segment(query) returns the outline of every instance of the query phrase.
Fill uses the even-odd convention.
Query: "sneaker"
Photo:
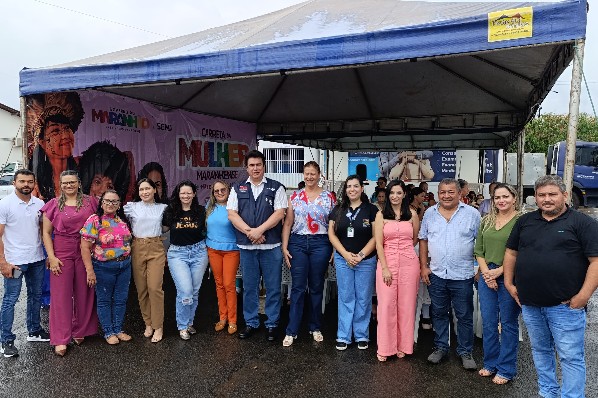
[[[0,353],[1,353],[7,358],[15,356],[18,356],[18,351],[16,347],[14,345],[14,341],[8,341],[6,342],[1,344]]]
[[[181,339],[185,340],[189,340],[190,338],[191,337],[189,332],[188,329],[184,329],[179,331],[179,336],[180,334]]]
[[[290,335],[286,335],[282,343],[283,347],[288,347],[292,345],[296,337]]]
[[[196,334],[197,332],[197,330],[192,326],[194,325],[189,325],[187,329],[188,333],[192,335]]]
[[[309,332],[312,336],[314,340],[314,341],[318,342],[322,342],[324,339],[323,334],[318,330],[314,331],[311,331]]]
[[[368,349],[369,345],[367,341],[360,341],[357,343],[358,349],[363,350]]]
[[[29,342],[46,342],[50,341],[50,337],[48,333],[45,330],[41,329],[37,332],[31,333],[30,332],[27,338],[28,343]]]
[[[477,365],[471,353],[461,355],[462,365],[464,369],[469,370],[477,370]]]
[[[448,353],[444,350],[437,348],[433,351],[433,353],[429,355],[427,359],[430,363],[434,364],[438,364],[439,363],[446,357]]]
[[[425,330],[430,330],[432,329],[432,325],[431,320],[430,318],[423,318],[421,324],[422,322],[422,329]]]
[[[336,349],[340,351],[343,351],[347,349],[348,344],[344,342],[337,342],[336,345]]]

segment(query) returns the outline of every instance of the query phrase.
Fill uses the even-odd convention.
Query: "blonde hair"
[[[499,212],[494,201],[494,194],[498,188],[504,188],[514,197],[515,201],[515,208],[517,216],[521,214],[521,209],[520,209],[517,191],[512,185],[504,183],[497,183],[494,188],[493,195],[490,199],[490,203],[491,205],[489,213],[483,217],[482,222],[482,232],[484,232],[490,228],[495,226],[498,213]]]
[[[224,185],[230,193],[230,185],[226,182],[222,180],[216,180],[212,185],[211,191],[208,203],[206,207],[206,221],[209,216],[214,210],[216,206],[217,202],[217,201],[214,194],[214,188],[217,183],[220,183]]]
[[[60,175],[60,181],[62,184],[62,178],[65,176],[76,176],[78,181],[78,188],[76,196],[76,203],[77,211],[79,211],[83,205],[83,201],[84,195],[82,191],[82,186],[80,178],[77,172],[73,170],[64,170]],[[65,208],[67,198],[65,193],[61,187],[61,192],[58,201],[58,207],[61,212]]]

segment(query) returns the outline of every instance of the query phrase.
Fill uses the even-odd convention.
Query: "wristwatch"
[[[361,251],[357,254],[362,258],[366,257],[365,256],[365,254]]]

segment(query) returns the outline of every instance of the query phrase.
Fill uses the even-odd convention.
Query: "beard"
[[[552,210],[542,210],[542,212],[544,215],[551,216],[557,216],[561,213],[565,206],[563,205],[556,207]]]
[[[27,195],[31,194],[32,190],[32,189],[26,186],[25,187],[17,188],[15,186],[15,190],[19,192],[19,193],[23,195]]]

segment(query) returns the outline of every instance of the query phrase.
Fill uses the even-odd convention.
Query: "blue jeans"
[[[483,323],[483,338],[484,368],[506,379],[512,380],[517,372],[517,355],[519,339],[519,330],[518,317],[521,309],[504,286],[504,279],[502,276],[496,279],[498,290],[490,289],[482,277],[480,277],[478,288],[480,307]],[[493,263],[489,263],[488,268],[493,269],[500,267]],[[498,325],[499,321],[501,325],[501,334],[498,333]]]
[[[290,301],[289,323],[286,330],[286,335],[296,336],[301,322],[304,306],[306,288],[309,288],[309,306],[310,312],[309,331],[321,330],[321,313],[325,276],[332,252],[332,247],[326,234],[312,235],[304,235],[292,234],[289,240],[288,249],[292,257],[291,264],[292,287]]]
[[[14,341],[16,337],[12,332],[12,328],[14,320],[14,308],[20,294],[23,278],[25,278],[27,293],[26,320],[28,333],[34,333],[41,330],[40,317],[42,286],[45,268],[45,260],[17,266],[22,270],[22,275],[18,278],[4,278],[4,294],[0,312],[1,338],[2,343],[9,341]]]
[[[258,328],[260,323],[258,311],[259,303],[259,292],[260,274],[263,278],[266,291],[265,311],[267,318],[265,325],[268,328],[277,327],[280,315],[281,302],[282,254],[281,247],[279,246],[272,249],[262,250],[252,250],[240,249],[240,261],[242,270],[243,284],[243,314],[246,325],[254,328]]]
[[[131,276],[131,261],[129,257],[121,261],[102,261],[92,260],[93,266],[96,277],[96,297],[97,315],[104,333],[105,338],[123,332],[123,326]]]
[[[362,260],[356,267],[350,267],[341,255],[335,252],[334,258],[337,276],[338,294],[338,319],[337,342],[351,343],[353,335],[356,341],[369,341],[369,326],[371,314],[372,302],[372,296],[375,284],[375,277],[377,261],[376,256]]]
[[[198,303],[198,297],[204,274],[208,265],[208,259],[205,239],[195,244],[183,246],[170,245],[167,254],[168,266],[176,288],[176,319],[178,331],[184,330],[193,324]]]
[[[584,309],[571,309],[566,303],[550,307],[538,307],[525,305],[521,308],[530,340],[535,367],[538,375],[539,393],[542,397],[548,398],[565,397],[584,397],[586,374],[584,346],[584,336],[586,325],[586,313]],[[562,376],[562,390],[559,386],[556,373],[555,347],[560,359]]]
[[[428,287],[428,291],[431,299],[431,310],[433,327],[435,332],[434,343],[436,348],[449,352],[449,332],[451,304],[458,321],[457,334],[457,352],[460,356],[472,353],[474,337],[473,328],[473,278],[462,280],[457,280],[443,279],[432,273],[429,278],[431,283]]]

